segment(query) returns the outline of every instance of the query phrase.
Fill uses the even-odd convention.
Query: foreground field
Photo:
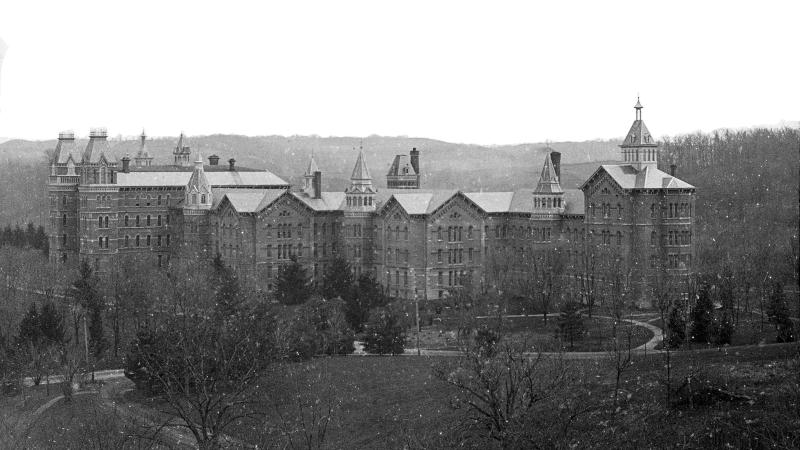
[[[538,411],[532,423],[540,445],[529,442],[521,447],[630,448],[797,448],[800,444],[800,345],[792,344],[672,353],[670,383],[677,388],[690,376],[698,386],[711,386],[736,397],[732,400],[697,397],[694,404],[682,404],[680,390],[674,388],[670,408],[666,408],[664,354],[634,356],[633,365],[622,374],[619,406],[611,407],[615,376],[606,354],[595,360],[565,360],[572,384],[558,405]],[[254,417],[238,422],[229,431],[233,438],[264,448],[443,448],[494,448],[494,442],[480,437],[479,425],[465,421],[466,408],[455,409],[451,401],[457,391],[434,376],[434,367],[457,364],[458,358],[406,357],[349,357],[319,358],[308,362],[278,365],[270,376],[266,377],[253,406]],[[30,414],[58,394],[57,387],[52,387],[49,396],[41,386],[1,401],[4,431],[16,430],[16,443],[25,448],[145,448],[154,444],[153,440],[137,438],[148,433],[112,406],[99,393],[76,396],[71,403],[59,401],[35,418]],[[121,410],[139,411],[154,422],[166,421],[169,417],[155,411],[164,405],[133,390],[112,398]]]

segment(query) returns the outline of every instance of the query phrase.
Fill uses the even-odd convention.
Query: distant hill
[[[385,174],[396,154],[407,154],[414,146],[421,151],[421,166],[424,186],[430,188],[457,187],[465,189],[511,189],[533,186],[538,178],[547,145],[542,143],[496,146],[483,146],[453,143],[423,138],[370,136],[362,139],[357,137],[273,136],[210,135],[191,137],[188,141],[194,152],[199,149],[205,159],[212,154],[219,155],[222,164],[231,157],[237,158],[237,165],[268,169],[294,184],[299,184],[309,158],[313,151],[323,174],[324,188],[330,190],[342,190],[348,183],[359,145],[363,146],[369,168],[378,187],[385,186]],[[575,164],[591,163],[617,159],[618,141],[565,142],[551,143],[551,148],[562,153],[565,185],[573,186],[582,182],[583,171],[573,176],[568,169]],[[10,140],[0,144],[0,161],[17,161],[44,162],[48,154],[55,146],[56,140],[38,141]],[[148,139],[148,148],[156,164],[171,163],[176,137]],[[120,159],[127,154],[134,155],[138,149],[138,139],[109,139],[112,158]],[[85,146],[86,140],[77,140],[79,148]]]

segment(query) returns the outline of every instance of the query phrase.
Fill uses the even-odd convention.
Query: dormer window
[[[204,204],[206,203],[206,196],[207,195],[203,194],[201,196],[201,203]]]

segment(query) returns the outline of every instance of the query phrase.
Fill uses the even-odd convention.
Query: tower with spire
[[[198,150],[196,160],[194,163],[194,170],[188,182],[185,190],[184,209],[207,210],[211,209],[212,199],[212,192],[210,184],[205,175],[202,157]]]
[[[134,164],[138,167],[148,167],[152,165],[153,157],[149,153],[147,149],[146,141],[147,137],[144,130],[141,131],[139,149],[134,159]]]
[[[174,159],[174,165],[179,166],[188,167],[190,163],[190,159],[191,151],[189,147],[186,142],[186,138],[183,132],[181,132],[178,141],[177,145],[173,151]]]
[[[316,172],[322,174],[316,162],[313,151],[312,151],[309,161],[308,165],[303,177],[304,179],[303,183],[302,192],[310,197],[315,197],[315,185],[314,181]]]
[[[621,146],[623,161],[640,171],[648,167],[656,169],[658,160],[658,145],[646,126],[642,119],[642,106],[638,96],[635,108],[635,119]]]
[[[363,148],[359,146],[358,156],[353,170],[351,176],[350,185],[345,191],[346,196],[345,205],[347,211],[375,211],[375,197],[376,191],[373,187],[372,182],[372,178],[368,169],[363,152]]]
[[[563,197],[564,192],[560,184],[560,153],[554,152],[548,152],[546,156],[540,177],[536,187],[533,193],[534,211],[538,214],[560,214],[564,212],[565,205]],[[559,162],[556,164],[554,160]]]

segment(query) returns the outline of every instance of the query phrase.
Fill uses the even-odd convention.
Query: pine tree
[[[576,302],[567,302],[563,307],[558,319],[559,334],[561,338],[569,341],[570,345],[570,350],[574,350],[574,341],[580,339],[583,335],[585,331],[585,327],[580,309],[580,305]]]
[[[18,335],[16,339],[17,346],[26,346],[31,345],[38,347],[42,341],[43,338],[41,328],[41,318],[35,303],[32,303],[20,322]]]
[[[97,287],[97,280],[91,267],[86,260],[82,260],[79,269],[79,277],[73,284],[73,294],[76,298],[79,305],[85,310],[89,320],[88,331],[89,346],[93,355],[97,358],[101,356],[106,347],[105,339],[103,335],[102,312],[104,308],[104,304]]]
[[[692,342],[703,343],[708,343],[710,339],[712,330],[713,308],[708,286],[704,284],[700,288],[697,300],[691,314],[692,323],[690,337]]]
[[[667,328],[668,332],[667,339],[667,344],[672,348],[678,348],[682,346],[686,338],[686,322],[683,315],[683,308],[676,306],[671,311],[668,319]]]
[[[221,259],[221,257],[218,253],[212,264],[215,277],[215,316],[219,318],[229,318],[238,313],[242,304],[241,291],[237,276],[231,268],[227,267]]]
[[[311,288],[305,268],[297,261],[296,257],[293,256],[290,263],[281,267],[276,284],[275,290],[278,301],[286,305],[294,305],[301,304],[307,301],[311,294]]]
[[[354,281],[351,266],[344,258],[337,256],[326,269],[323,275],[323,284],[322,293],[325,298],[330,299],[338,297],[345,299],[352,297],[352,293]]]
[[[52,301],[48,301],[43,304],[40,316],[40,328],[42,336],[48,343],[56,345],[62,344],[66,342],[66,330],[64,325],[63,316]]]
[[[344,311],[346,320],[349,325],[355,332],[359,332],[363,331],[364,325],[369,318],[370,311],[374,308],[384,306],[386,301],[382,288],[371,272],[366,272],[361,274],[356,285],[354,294],[345,299]]]

